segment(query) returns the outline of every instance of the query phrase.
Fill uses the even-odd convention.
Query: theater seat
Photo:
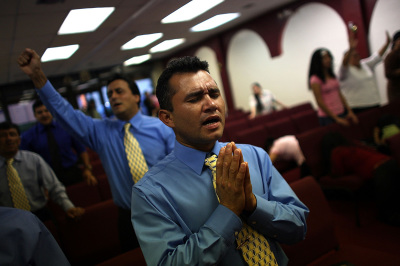
[[[110,259],[99,264],[96,266],[133,266],[131,265],[138,266],[146,266],[146,263],[144,257],[140,248],[135,249],[127,252]]]
[[[118,212],[117,207],[111,199],[85,208],[85,213],[79,220],[65,219],[60,221],[58,227],[59,236],[63,246],[63,250],[72,265],[93,265],[114,257],[120,253],[120,246],[118,236],[117,222]]]
[[[289,259],[289,266],[306,265],[324,266],[331,265],[400,265],[400,256],[396,256],[374,249],[359,246],[340,243],[335,235],[335,231],[333,215],[329,205],[320,187],[314,178],[310,176],[291,183],[290,184],[293,190],[299,198],[309,209],[310,213],[307,219],[307,232],[305,240],[293,245],[281,245]]]

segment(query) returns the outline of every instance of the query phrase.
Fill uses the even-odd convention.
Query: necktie
[[[248,265],[269,265],[273,266],[278,265],[274,255],[270,248],[269,244],[267,240],[263,235],[258,233],[258,232],[243,221],[243,225],[241,230],[238,234],[236,239],[237,243],[237,249],[240,249],[242,251],[242,255],[244,259]],[[216,165],[217,157],[215,154],[205,159],[205,165],[209,167],[212,171],[213,177],[213,181],[214,189],[216,189]]]
[[[130,133],[129,129],[132,124],[128,123],[124,125],[125,132],[124,141],[125,149],[126,153],[133,180],[135,183],[139,181],[148,170],[148,167],[138,142],[131,132]]]
[[[29,211],[31,210],[31,208],[25,192],[25,191],[18,173],[12,164],[14,160],[15,159],[10,159],[6,161],[7,165],[7,167],[6,172],[10,191],[13,203],[15,208],[22,209]]]
[[[51,129],[51,125],[47,125],[49,126],[45,126],[45,128],[47,136],[48,146],[50,154],[51,162],[52,167],[55,172],[58,173],[62,170],[61,155],[59,151],[59,147],[57,142]]]

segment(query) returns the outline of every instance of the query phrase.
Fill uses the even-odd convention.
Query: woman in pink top
[[[344,126],[348,126],[352,123],[358,124],[358,120],[340,91],[339,82],[334,73],[332,65],[333,58],[330,52],[326,49],[321,48],[315,51],[312,56],[309,72],[309,87],[313,92],[315,98],[318,105],[318,113],[320,124],[324,126],[335,122]]]

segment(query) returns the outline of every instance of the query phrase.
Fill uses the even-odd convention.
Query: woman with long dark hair
[[[341,95],[339,82],[334,73],[332,64],[333,60],[332,54],[326,48],[320,48],[315,51],[312,56],[309,71],[309,87],[313,92],[315,98],[318,105],[318,113],[320,124],[324,126],[335,122],[341,125],[348,126],[352,123],[358,124],[358,119],[355,115],[342,94]]]

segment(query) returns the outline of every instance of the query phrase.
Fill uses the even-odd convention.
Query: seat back
[[[297,129],[294,123],[290,118],[291,117],[284,117],[286,118],[281,118],[274,121],[268,122],[265,126],[268,137],[277,138],[287,135],[294,135],[298,133]]]
[[[318,118],[317,112],[311,109],[312,110],[307,110],[291,114],[290,118],[291,118],[293,122],[296,127],[298,133],[300,133],[316,128],[320,126]]]
[[[296,135],[298,141],[301,149],[306,160],[307,165],[308,165],[313,176],[317,178],[317,179],[326,173],[325,167],[323,163],[321,148],[321,142],[324,135],[328,132],[329,128],[327,127],[319,127]]]
[[[309,176],[289,184],[291,187],[301,201],[309,208],[310,212],[307,221],[307,231],[305,240],[293,245],[281,245],[289,259],[289,265],[306,265],[327,253],[336,249],[339,243],[335,234],[335,230],[333,220],[333,215],[329,205],[320,187],[314,178]]]
[[[391,153],[391,155],[398,163],[400,166],[400,133],[397,134],[392,136],[386,139],[386,144],[388,147]]]
[[[244,143],[249,144],[260,147],[260,148],[264,148],[266,141],[267,136],[266,131],[264,126],[260,125],[260,126],[244,129],[237,133],[236,141],[239,143]]]

